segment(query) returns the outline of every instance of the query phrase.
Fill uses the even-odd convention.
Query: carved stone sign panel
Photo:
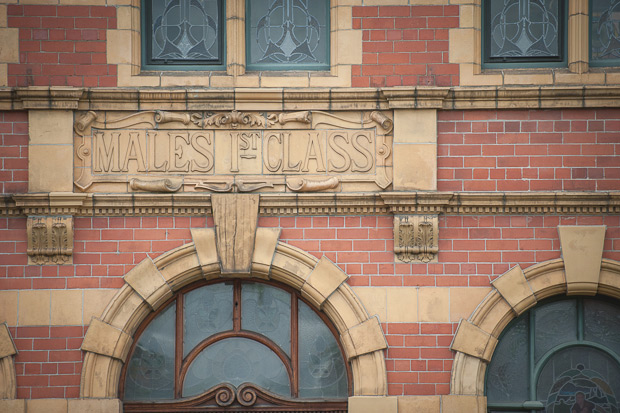
[[[228,192],[275,191],[283,192],[384,190],[392,183],[392,119],[382,112],[348,112],[336,114],[318,111],[307,111],[288,113],[229,112],[216,114],[201,112],[187,113],[150,111],[128,114],[113,112],[98,113],[90,111],[79,116],[74,126],[75,134],[75,186],[83,192],[126,192],[141,191],[164,192],[191,192],[195,191]]]

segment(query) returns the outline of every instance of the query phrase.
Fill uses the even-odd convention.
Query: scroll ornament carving
[[[71,216],[29,216],[27,223],[27,254],[29,258],[29,264],[39,265],[68,264],[72,264],[73,240],[73,220]]]
[[[355,121],[323,111],[307,111],[272,113],[268,114],[249,112],[240,112],[236,110],[228,112],[215,113],[209,112],[204,113],[172,112],[156,110],[134,113],[120,118],[107,120],[101,119],[95,111],[88,111],[74,123],[74,131],[81,136],[88,134],[90,126],[101,129],[120,129],[143,124],[147,126],[154,127],[159,124],[177,122],[187,126],[193,124],[203,129],[214,128],[230,128],[235,129],[241,126],[247,127],[268,128],[277,124],[282,125],[293,122],[314,126],[322,124],[340,127],[359,128],[369,128],[373,123],[382,128],[384,133],[390,133],[393,128],[393,121],[381,111],[372,111],[360,120]]]
[[[398,260],[402,262],[426,262],[436,261],[438,250],[438,216],[434,215],[397,215],[394,219],[394,251]]]

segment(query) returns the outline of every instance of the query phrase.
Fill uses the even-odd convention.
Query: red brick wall
[[[87,328],[80,326],[38,326],[36,327],[11,327],[10,331],[19,352],[15,357],[15,364],[17,384],[17,398],[79,398],[79,388],[83,356],[80,348]]]
[[[107,65],[106,50],[106,29],[116,29],[116,8],[103,6],[12,5],[7,5],[8,27],[19,28],[19,54],[20,64],[8,64],[8,86],[48,86],[109,87],[116,86],[116,65]]]
[[[27,112],[0,112],[0,194],[23,193],[28,191],[28,117]]]
[[[620,109],[568,109],[563,110],[499,111],[491,110],[469,111],[440,111],[438,115],[438,189],[448,191],[594,191],[620,190]]]
[[[264,227],[282,227],[281,240],[305,250],[318,257],[325,255],[350,275],[348,283],[353,286],[489,286],[491,280],[518,264],[524,268],[540,262],[560,257],[560,246],[557,231],[557,225],[607,225],[603,257],[620,261],[620,215],[600,216],[512,215],[493,216],[449,215],[440,217],[439,263],[393,263],[393,222],[390,216],[334,217],[261,217],[258,224]],[[0,218],[0,289],[95,288],[117,288],[123,285],[122,276],[147,256],[154,258],[175,247],[191,242],[190,227],[205,227],[205,217],[129,217],[97,218],[79,217],[75,219],[74,266],[26,266],[26,218]]]
[[[263,217],[259,219],[259,226],[282,226],[281,240],[306,250],[318,257],[324,255],[331,259],[350,275],[349,284],[355,286],[488,286],[492,280],[517,264],[524,267],[560,256],[557,225],[607,225],[603,257],[620,260],[620,216],[564,216],[550,215],[472,216],[450,215],[440,217],[439,263],[394,264],[393,259],[393,239],[392,218],[388,216],[335,217]],[[0,289],[119,288],[123,283],[122,276],[148,255],[153,258],[175,247],[192,241],[189,228],[212,226],[212,219],[177,217],[125,217],[103,218],[79,217],[75,219],[75,241],[74,266],[26,266],[26,243],[25,218],[0,218]],[[390,394],[448,394],[453,355],[449,348],[456,326],[452,323],[388,323],[382,325],[390,346],[386,354]],[[82,327],[18,327],[12,329],[19,352],[17,363],[19,397],[77,397],[81,359],[79,349],[83,336]]]
[[[459,26],[459,6],[361,6],[352,8],[353,29],[363,29],[362,65],[354,65],[352,69],[352,87],[374,87],[412,85],[454,86],[459,84],[459,68],[457,64],[449,64],[448,48],[448,30]]]
[[[450,393],[450,378],[454,353],[449,349],[458,325],[457,323],[383,323],[383,329],[389,346],[386,355],[386,364],[389,395],[441,395]]]

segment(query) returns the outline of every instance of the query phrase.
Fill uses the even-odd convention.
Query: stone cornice
[[[528,86],[524,87],[401,87],[377,89],[367,88],[299,89],[276,88],[260,89],[197,89],[101,88],[89,89],[61,87],[0,88],[0,110],[48,109],[87,110],[259,110],[266,108],[273,110],[365,110],[409,108],[452,109],[508,109],[620,107],[620,87],[600,86],[584,86],[548,87]]]
[[[259,213],[263,216],[310,215],[419,214],[469,214],[473,215],[526,214],[620,214],[620,191],[612,192],[517,192],[511,193],[419,192],[345,193],[321,193],[299,194],[261,193]],[[212,214],[210,194],[150,194],[144,193],[122,194],[81,194],[59,193],[35,194],[4,195],[0,200],[0,216],[53,215],[97,216],[165,215],[186,216],[202,216]]]

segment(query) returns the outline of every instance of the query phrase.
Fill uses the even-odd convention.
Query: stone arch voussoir
[[[352,367],[354,395],[379,396],[387,394],[387,378],[383,351],[387,344],[377,317],[369,317],[359,299],[346,282],[348,276],[327,258],[318,259],[300,249],[278,241],[279,230],[271,228],[257,228],[252,261],[251,274],[222,274],[220,260],[217,253],[215,231],[209,228],[192,230],[193,242],[174,249],[155,259],[146,258],[124,276],[125,283],[114,296],[100,317],[92,319],[82,346],[85,355],[81,379],[80,398],[117,398],[121,369],[131,347],[136,330],[149,313],[158,309],[181,288],[193,282],[205,279],[240,277],[253,277],[277,281],[296,289],[313,305],[324,312],[338,330],[343,347]]]
[[[547,297],[563,294],[601,294],[620,299],[620,262],[607,259],[598,259],[598,263],[592,271],[573,271],[563,258],[540,263],[523,270],[517,265],[492,282],[493,289],[483,300],[467,320],[462,319],[450,348],[456,352],[451,378],[451,394],[484,396],[484,385],[486,368],[491,358],[499,336],[509,322]],[[567,277],[567,272],[572,272],[572,276]]]

